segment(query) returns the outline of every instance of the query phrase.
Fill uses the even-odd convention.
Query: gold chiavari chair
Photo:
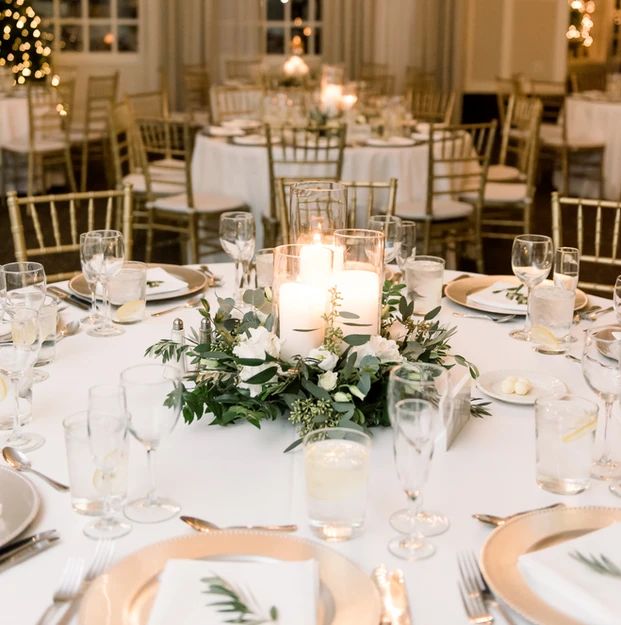
[[[414,66],[409,65],[406,66],[405,79],[405,83],[406,91],[410,90],[419,91],[426,91],[433,90],[435,86],[435,74],[432,72],[428,72]]]
[[[458,244],[471,246],[478,271],[483,271],[483,262],[481,242],[481,215],[483,204],[483,196],[497,124],[495,120],[485,124],[467,124],[438,128],[431,127],[428,151],[428,167],[426,196],[424,200],[397,203],[396,213],[400,218],[422,222],[423,254],[428,254],[433,248],[440,249],[446,256],[456,257]]]
[[[589,67],[579,70],[574,70],[570,72],[570,82],[572,93],[578,93],[588,91],[605,91],[607,86],[607,71],[605,66],[596,66],[594,67]]]
[[[25,261],[35,258],[39,259],[51,255],[74,254],[73,271],[48,275],[48,280],[53,281],[65,279],[75,275],[79,262],[80,233],[95,229],[117,229],[124,233],[126,258],[131,258],[133,238],[132,233],[132,191],[130,185],[125,185],[122,190],[113,190],[79,193],[59,194],[18,198],[14,191],[9,193],[7,200],[16,260]]]
[[[504,129],[507,119],[507,110],[509,106],[511,97],[519,93],[519,87],[514,78],[505,78],[497,76],[496,79],[496,97],[499,123],[501,128]]]
[[[157,117],[164,118],[168,118],[170,114],[168,94],[165,89],[155,91],[130,94],[125,96],[132,115],[134,119],[143,118],[152,118]]]
[[[621,266],[621,254],[619,237],[621,229],[621,201],[614,201],[560,196],[556,191],[552,195],[552,231],[555,248],[566,246],[577,247],[580,251],[580,279],[577,285],[581,288],[610,295],[614,289],[614,282]],[[584,274],[594,276],[592,280],[584,280]]]
[[[341,177],[345,144],[346,124],[340,124],[333,126],[298,126],[286,124],[276,128],[268,124],[265,128],[267,142],[270,195],[270,214],[263,216],[265,247],[274,246],[279,239],[288,240],[288,228],[281,228],[280,224],[288,224],[288,203],[282,193],[280,180],[284,179],[287,184],[307,179],[339,181]]]
[[[201,121],[208,123],[210,119],[210,83],[209,72],[206,66],[202,65],[184,65],[182,76],[183,80],[185,111],[190,115],[192,119],[201,117]]]
[[[225,60],[225,80],[229,81],[233,81],[244,84],[258,85],[262,83],[263,65],[263,60],[259,57],[254,58],[230,58]]]
[[[153,233],[160,232],[177,235],[181,241],[183,255],[186,256],[186,242],[189,247],[189,262],[196,263],[200,261],[201,255],[220,251],[219,234],[219,218],[222,212],[233,210],[248,210],[243,201],[228,195],[194,191],[192,177],[191,160],[196,135],[198,128],[186,121],[156,118],[136,120],[137,130],[140,136],[140,148],[147,152],[165,154],[183,164],[183,181],[176,194],[164,195],[154,192],[157,184],[169,184],[178,174],[178,168],[166,169],[161,160],[155,161],[161,164],[156,167],[151,166],[145,167],[145,177],[147,188],[147,201],[146,206],[149,213],[147,239],[147,257],[151,257],[153,246]],[[162,242],[168,243],[169,239]]]
[[[414,120],[425,122],[450,124],[453,114],[455,104],[456,96],[455,92],[444,92],[433,90],[411,90],[407,96],[410,103],[412,116]]]
[[[238,86],[218,85],[211,87],[210,93],[211,103],[211,111],[213,122],[216,123],[236,118],[256,118],[260,114],[264,93],[263,88],[258,86]]]

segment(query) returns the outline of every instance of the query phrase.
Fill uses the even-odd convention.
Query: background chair
[[[263,101],[264,92],[262,87],[256,86],[235,86],[220,85],[211,87],[210,95],[211,101],[211,110],[213,123],[221,123],[224,121],[236,118],[249,118],[253,119],[259,117]]]
[[[209,72],[206,66],[202,65],[184,65],[182,77],[183,83],[185,111],[194,120],[200,121],[204,124],[209,123],[211,117],[210,110],[210,83]]]
[[[573,93],[578,93],[586,91],[606,91],[607,83],[607,68],[601,64],[596,66],[589,66],[579,70],[575,69],[569,73],[571,88]]]
[[[251,57],[247,58],[230,58],[225,61],[225,81],[233,81],[244,84],[257,85],[262,84],[263,62],[262,58],[258,57]]]
[[[130,111],[134,119],[145,118],[168,118],[170,114],[168,94],[165,89],[154,91],[130,94],[126,95],[126,100],[129,106]]]
[[[407,95],[407,99],[409,100],[413,119],[424,122],[450,124],[453,114],[456,96],[455,92],[442,92],[434,90],[411,90]]]
[[[16,261],[26,261],[34,258],[38,260],[50,255],[71,254],[72,271],[48,275],[47,279],[51,282],[68,278],[76,274],[79,269],[80,233],[95,229],[117,229],[124,233],[126,257],[132,258],[132,193],[130,185],[125,185],[122,190],[117,190],[37,196],[18,197],[14,191],[10,192],[7,199]]]

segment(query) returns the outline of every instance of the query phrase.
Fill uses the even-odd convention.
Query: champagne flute
[[[415,221],[401,220],[401,240],[396,257],[397,263],[404,279],[405,279],[405,268],[408,262],[415,260],[417,244],[417,225]]]
[[[568,247],[559,247],[555,252],[554,270],[553,275],[554,285],[573,292],[577,289],[579,278],[579,274],[580,254],[578,248]]]
[[[512,255],[512,269],[514,273],[527,289],[527,308],[525,324],[522,329],[511,331],[510,336],[519,340],[529,340],[530,332],[530,319],[528,310],[531,290],[546,279],[552,267],[554,245],[550,237],[543,235],[528,234],[518,236],[513,240]]]
[[[43,436],[33,433],[26,433],[21,430],[23,426],[20,413],[20,386],[27,376],[32,376],[32,369],[37,359],[40,347],[39,317],[37,310],[24,307],[19,307],[11,312],[11,326],[12,344],[3,348],[0,357],[0,368],[9,379],[12,387],[14,402],[13,428],[5,444],[16,448],[22,451],[31,451],[37,449],[43,445],[45,441]]]
[[[390,372],[387,390],[387,402],[388,412],[393,431],[393,436],[397,436],[397,414],[396,407],[399,401],[406,399],[422,399],[430,402],[438,411],[442,419],[447,423],[450,418],[451,404],[449,396],[449,377],[448,370],[438,365],[427,363],[408,363],[394,367]],[[424,536],[433,536],[446,532],[450,525],[449,519],[441,513],[419,510],[417,514],[418,529]],[[390,518],[390,525],[399,532],[406,533],[412,529],[412,513],[410,509],[403,509],[394,513]],[[423,504],[419,498],[419,507]]]
[[[85,254],[87,247],[86,243],[89,233],[80,233],[80,256],[82,272],[87,283],[91,296],[91,312],[84,322],[94,327],[96,327],[102,323],[102,318],[97,305],[97,275],[92,270],[92,266],[89,262]]]
[[[243,291],[248,283],[249,265],[254,255],[255,243],[255,222],[254,217],[250,212],[236,211],[231,211],[221,214],[219,230],[220,240],[223,250],[234,259],[236,273],[235,300],[239,306],[242,302]]]
[[[422,496],[422,491],[427,479],[434,448],[434,442],[440,423],[438,408],[429,401],[421,399],[404,399],[395,404],[394,438],[394,455],[397,474],[410,506],[407,517],[409,523],[402,530],[405,535],[398,536],[391,540],[388,545],[390,551],[397,557],[408,560],[417,560],[429,557],[435,553],[434,545],[429,543],[419,529],[419,513]]]
[[[374,215],[369,218],[368,225],[368,229],[383,232],[385,244],[384,249],[384,263],[388,264],[396,260],[398,256],[401,242],[401,220],[398,216],[378,215]]]
[[[592,328],[586,333],[582,363],[582,370],[584,378],[591,389],[600,397],[604,404],[603,420],[598,424],[596,457],[593,465],[592,476],[597,479],[616,479],[621,477],[621,458],[615,460],[612,454],[618,452],[610,434],[610,428],[620,428],[612,419],[613,403],[621,398],[621,372],[619,364],[621,359],[621,325],[609,325]]]
[[[81,252],[86,274],[93,276],[102,289],[102,312],[101,323],[87,332],[90,336],[114,336],[124,333],[123,329],[112,324],[110,312],[109,291],[109,280],[122,269],[124,258],[124,244],[123,235],[117,230],[95,230],[87,233],[81,241]]]
[[[113,510],[112,499],[116,491],[115,484],[126,479],[126,458],[128,447],[127,435],[128,425],[128,416],[124,389],[117,385],[100,385],[89,388],[87,424],[89,443],[97,471],[92,481],[102,497],[103,509],[102,516],[84,527],[84,535],[94,539],[115,539],[125,535],[131,531],[132,525],[118,516]]]
[[[149,471],[150,487],[146,496],[126,504],[125,513],[129,519],[142,523],[156,523],[173,517],[179,512],[180,506],[174,501],[156,495],[156,491],[153,456],[163,438],[173,430],[180,415],[183,386],[181,382],[181,372],[176,368],[168,365],[152,364],[132,366],[121,373],[121,384],[125,390],[129,415],[129,429],[133,436],[145,446]]]

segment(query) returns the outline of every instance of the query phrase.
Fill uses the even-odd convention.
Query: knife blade
[[[21,549],[30,544],[43,540],[51,538],[57,535],[56,530],[48,530],[19,539],[0,547],[0,563],[15,553],[16,551]]]
[[[50,538],[41,540],[26,546],[22,549],[11,556],[0,564],[0,573],[46,550],[57,543],[61,537],[57,536],[53,536]]]
[[[90,310],[90,306],[88,303],[74,295],[60,288],[61,287],[52,286],[47,288],[49,292],[50,292],[62,300],[70,303],[84,310]]]

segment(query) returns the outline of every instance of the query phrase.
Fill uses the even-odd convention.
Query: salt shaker
[[[173,322],[172,330],[171,335],[171,340],[181,345],[185,345],[185,337],[184,324],[182,319],[176,318]],[[184,373],[186,370],[186,362],[185,355],[182,355],[179,359],[179,366]]]

